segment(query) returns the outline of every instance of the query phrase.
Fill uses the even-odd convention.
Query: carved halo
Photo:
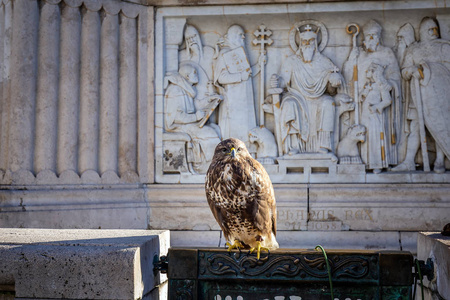
[[[289,35],[289,41],[291,48],[294,52],[295,54],[297,51],[299,46],[297,45],[296,38],[298,32],[297,28],[301,28],[303,26],[310,24],[315,26],[319,29],[318,36],[319,38],[319,32],[320,34],[320,42],[318,45],[318,49],[321,53],[326,46],[328,41],[328,33],[327,29],[323,23],[315,20],[305,20],[295,23],[294,25],[291,29]]]

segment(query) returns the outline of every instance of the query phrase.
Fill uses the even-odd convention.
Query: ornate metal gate
[[[413,280],[413,257],[410,252],[394,251],[366,251],[332,250],[327,251],[333,289],[330,289],[328,273],[325,259],[322,253],[314,250],[289,250],[285,249],[274,251],[258,260],[255,255],[249,255],[245,252],[234,251],[230,253],[223,249],[170,248],[168,256],[169,299],[210,299],[225,300],[256,299],[329,300],[333,290],[334,299],[345,300],[396,300],[411,299],[411,292]]]

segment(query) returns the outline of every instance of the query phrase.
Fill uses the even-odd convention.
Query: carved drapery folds
[[[198,92],[192,98],[190,111],[208,113],[209,118],[203,123],[217,131],[219,138],[237,137],[245,142],[253,156],[264,164],[274,182],[308,182],[310,174],[324,174],[324,180],[348,182],[348,174],[363,176],[366,181],[365,174],[391,174],[395,172],[430,171],[429,163],[435,163],[432,169],[436,174],[446,171],[448,132],[443,115],[450,112],[448,101],[439,100],[433,105],[428,101],[420,110],[424,116],[414,116],[419,88],[438,100],[448,93],[448,84],[442,83],[442,91],[432,91],[432,87],[425,88],[427,80],[436,81],[432,71],[434,67],[445,79],[449,70],[442,56],[449,42],[436,35],[430,38],[433,42],[415,42],[413,26],[399,26],[399,36],[408,35],[400,46],[385,46],[383,25],[370,17],[364,22],[333,25],[333,34],[340,30],[329,52],[329,33],[326,24],[318,20],[303,20],[274,31],[266,24],[239,23],[226,27],[202,28],[198,18],[168,18],[164,19],[164,30],[167,41],[162,47],[166,64],[161,71],[164,81],[189,63],[204,78],[191,85]],[[194,175],[205,173],[191,167],[195,154],[193,148],[197,138],[195,133],[180,129],[175,137],[165,121],[162,131],[161,147],[156,149],[163,152],[163,161],[157,164],[161,182],[171,182],[170,176],[181,174],[181,178],[193,178],[185,182],[197,182]],[[166,121],[172,112],[167,111],[168,86],[164,85],[162,91],[164,95],[162,113]],[[221,100],[217,105],[204,106],[205,95],[214,95]],[[420,131],[427,142],[422,142],[423,158],[418,156]],[[432,51],[435,59],[428,64],[419,63]],[[271,43],[262,41],[269,36],[276,41],[272,49]],[[429,24],[430,30],[438,31],[438,23]],[[201,163],[208,165],[210,158],[205,157]],[[442,49],[433,48],[432,43],[442,45]],[[263,27],[265,35],[261,37],[257,34]],[[418,76],[407,75],[407,69]],[[435,111],[436,107],[443,107],[441,112]],[[438,120],[430,120],[436,115]],[[199,121],[192,119],[192,124]]]
[[[143,139],[142,145],[147,145],[147,132],[138,132],[138,126],[146,127],[147,121],[139,125],[138,110],[142,115],[141,119],[146,118],[147,106],[147,69],[148,10],[145,6],[116,1],[84,1],[78,0],[44,1],[0,1],[0,59],[2,70],[0,93],[1,105],[1,127],[0,165],[2,183],[25,184],[130,183],[148,179],[148,166],[138,166],[139,154],[143,162],[147,161],[147,151],[138,151],[138,138]]]

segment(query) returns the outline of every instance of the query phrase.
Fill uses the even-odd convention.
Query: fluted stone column
[[[11,61],[11,102],[9,140],[9,168],[14,172],[20,170],[26,170],[31,171],[33,167],[34,127],[35,113],[36,89],[37,55],[39,9],[37,0],[30,0],[26,1],[14,1],[12,30],[13,30],[12,50]]]
[[[9,129],[10,96],[10,88],[11,78],[10,74],[12,30],[12,2],[9,1],[3,4],[3,8],[0,4],[0,27],[0,82],[0,142],[0,170],[6,170],[8,166]]]
[[[99,76],[100,54],[100,17],[99,12],[95,11],[86,10],[82,19],[81,52],[81,69],[80,92],[80,115],[79,122],[80,126],[79,137],[79,158],[78,165],[80,174],[88,170],[98,171],[98,148],[99,126]]]
[[[56,171],[56,156],[57,124],[58,83],[59,81],[59,51],[60,23],[61,19],[59,7],[60,6],[44,2],[41,11],[39,26],[39,39],[38,62],[37,84],[35,136],[34,170],[36,174],[44,170]]]
[[[137,50],[136,19],[129,18],[121,14],[120,39],[120,97],[119,130],[119,174],[122,175],[128,171],[136,172],[137,164],[137,145],[136,141],[137,137],[137,84],[138,80],[137,75]]]
[[[77,171],[78,155],[78,130],[79,126],[78,119],[79,100],[80,92],[80,68],[81,34],[81,15],[78,7],[73,8],[67,5],[62,9],[61,26],[61,39],[59,96],[58,135],[57,158],[57,173],[60,174],[64,171],[68,170]]]
[[[100,84],[100,119],[99,152],[99,173],[102,174],[107,171],[112,171],[117,172],[118,158],[118,131],[119,97],[119,24],[118,15],[114,15],[106,14],[102,23],[101,36],[100,75],[101,73]]]

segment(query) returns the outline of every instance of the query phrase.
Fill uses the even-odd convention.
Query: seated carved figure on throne
[[[282,143],[282,155],[294,155],[300,153],[332,153],[334,149],[334,138],[336,111],[336,106],[332,95],[336,94],[338,89],[343,85],[344,81],[338,69],[329,58],[322,54],[325,42],[322,34],[322,41],[319,46],[318,33],[324,30],[324,26],[316,25],[312,23],[297,27],[299,42],[298,50],[293,47],[295,53],[287,58],[282,65],[280,75],[282,87],[286,86],[287,91],[281,100],[281,104],[278,124],[280,131],[281,139],[277,142]],[[317,28],[314,31],[312,25]]]
[[[213,109],[210,109],[207,114],[202,110],[198,110],[195,105],[194,101],[196,94],[196,90],[194,86],[198,81],[197,70],[190,65],[182,65],[177,73],[168,74],[165,79],[165,83],[167,87],[164,98],[164,106],[165,132],[183,133],[188,135],[190,139],[190,144],[188,148],[187,161],[191,166],[190,171],[194,173],[206,173],[212,159],[215,147],[220,141],[218,134],[212,127],[205,123],[210,114]],[[220,99],[212,97],[211,104],[217,106]]]

